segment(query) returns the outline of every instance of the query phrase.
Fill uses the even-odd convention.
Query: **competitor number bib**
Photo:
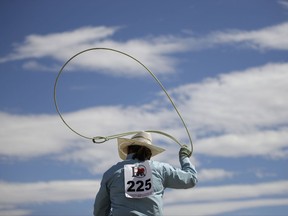
[[[152,179],[152,172],[149,163],[149,161],[145,161],[140,163],[124,165],[124,178],[125,190],[125,194],[127,198],[143,198],[153,194]]]

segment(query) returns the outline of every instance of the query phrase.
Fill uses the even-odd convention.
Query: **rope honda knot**
[[[99,136],[94,137],[92,139],[93,143],[100,144],[105,142],[109,140],[107,137]]]

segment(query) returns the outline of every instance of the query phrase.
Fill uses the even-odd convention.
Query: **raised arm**
[[[179,160],[181,167],[181,169],[177,168],[175,168],[167,164],[164,167],[164,185],[165,187],[182,189],[191,188],[195,186],[198,181],[197,176],[197,172],[194,165],[193,165],[189,159],[191,155],[191,151],[189,150],[187,146],[182,146],[179,152]]]

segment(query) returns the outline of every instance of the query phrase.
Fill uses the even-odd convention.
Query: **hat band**
[[[145,137],[141,136],[136,136],[132,138],[132,140],[138,138],[147,140],[150,144],[151,142],[151,140]]]

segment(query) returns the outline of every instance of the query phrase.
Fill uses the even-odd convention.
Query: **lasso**
[[[54,102],[56,109],[56,110],[64,124],[72,131],[78,135],[84,138],[89,139],[93,141],[93,143],[100,144],[112,139],[118,138],[133,134],[139,133],[141,131],[132,131],[113,135],[107,136],[101,136],[89,137],[82,134],[81,134],[75,130],[66,122],[61,113],[58,106],[57,101],[57,86],[60,76],[67,65],[68,63],[76,57],[86,52],[87,52],[95,50],[103,50],[112,51],[126,56],[132,59],[137,62],[145,68],[160,86],[167,96],[178,115],[181,120],[184,127],[187,133],[190,142],[191,148],[191,152],[193,152],[193,146],[192,139],[190,135],[189,131],[181,115],[173,101],[164,87],[157,77],[142,63],[138,60],[132,56],[128,54],[121,51],[109,48],[90,48],[79,52],[73,56],[68,60],[67,60],[58,73],[58,74],[55,81],[54,88]],[[161,131],[155,130],[146,130],[146,132],[155,133],[163,135],[171,139],[181,146],[183,145],[176,139],[172,136],[168,134]]]

